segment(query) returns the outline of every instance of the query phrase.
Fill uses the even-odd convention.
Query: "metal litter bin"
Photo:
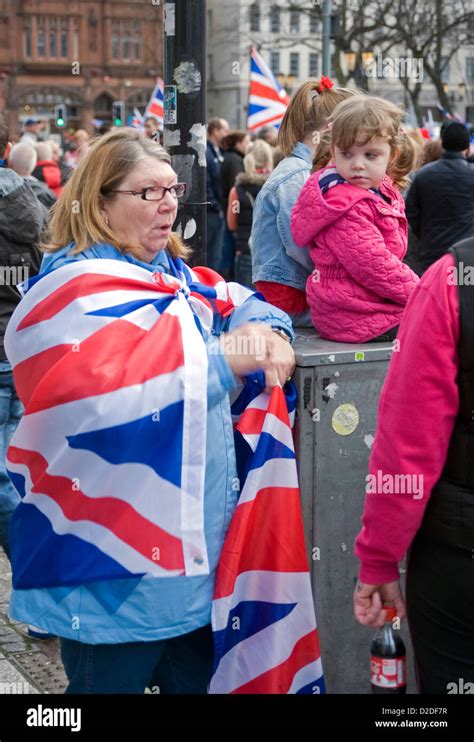
[[[357,624],[353,615],[352,596],[357,577],[359,564],[354,555],[354,540],[360,529],[370,451],[375,435],[378,401],[393,348],[392,343],[348,344],[329,342],[318,338],[313,330],[299,330],[295,341],[296,367],[294,378],[298,391],[298,402],[295,436],[305,534],[315,599],[324,675],[327,691],[331,693],[370,693],[369,650],[374,630]],[[401,633],[407,649],[408,693],[415,693],[412,652],[406,621],[403,621]]]

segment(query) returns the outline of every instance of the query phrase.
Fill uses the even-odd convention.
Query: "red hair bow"
[[[321,93],[323,89],[330,89],[334,86],[334,82],[328,77],[322,76],[319,83],[318,88],[318,93]]]

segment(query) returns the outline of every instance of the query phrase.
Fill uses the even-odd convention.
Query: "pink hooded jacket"
[[[313,174],[304,185],[292,211],[291,228],[294,241],[301,247],[309,246],[312,259],[316,269],[309,278],[306,287],[313,324],[323,338],[343,342],[367,342],[399,324],[405,306],[420,278],[402,261],[407,249],[407,223],[404,213],[404,200],[386,174],[379,187],[380,192],[389,197],[390,204],[376,194],[348,183],[335,185],[322,195],[319,187],[319,171]]]

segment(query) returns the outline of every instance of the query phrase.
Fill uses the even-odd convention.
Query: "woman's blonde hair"
[[[285,156],[289,156],[298,142],[302,142],[308,134],[320,131],[325,128],[327,120],[337,104],[349,97],[354,96],[358,91],[353,89],[333,87],[329,88],[321,86],[321,80],[312,79],[301,85],[290,102],[279,130],[278,143]]]
[[[124,253],[128,252],[138,258],[142,249],[140,245],[123,243],[106,223],[101,212],[101,202],[114,196],[112,191],[119,188],[126,176],[146,157],[152,157],[167,164],[171,164],[171,158],[162,146],[131,128],[124,128],[119,130],[113,130],[107,134],[94,140],[89,150],[72,174],[66,185],[60,198],[53,207],[47,238],[40,248],[46,252],[55,252],[74,241],[75,245],[71,253],[77,254],[97,243],[110,243]],[[171,233],[167,245],[167,250],[172,257],[188,258],[190,250],[175,233]]]
[[[365,145],[375,137],[384,137],[392,149],[392,154],[387,171],[396,186],[402,191],[410,181],[406,176],[417,167],[421,154],[421,149],[417,142],[406,133],[401,127],[406,114],[404,110],[395,104],[382,98],[366,95],[359,95],[337,105],[329,119],[329,127],[324,133],[313,161],[313,172],[324,167],[331,159],[334,145],[347,152],[354,144]]]
[[[249,145],[249,150],[243,160],[244,168],[246,173],[251,176],[255,175],[257,170],[265,170],[269,173],[273,168],[273,151],[271,146],[263,140],[258,139]]]

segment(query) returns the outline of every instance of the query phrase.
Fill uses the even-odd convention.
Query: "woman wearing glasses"
[[[199,576],[158,577],[148,574],[76,584],[64,580],[61,586],[13,590],[10,615],[19,620],[35,624],[60,637],[62,658],[69,683],[67,693],[143,693],[146,685],[158,686],[161,693],[205,693],[212,666],[213,652],[210,619],[216,566],[225,535],[239,496],[229,399],[239,377],[263,368],[268,388],[283,383],[293,373],[294,357],[289,340],[294,336],[287,314],[249,295],[229,316],[216,317],[210,332],[201,331],[206,344],[207,428],[204,474],[204,533],[209,565],[208,575]],[[127,264],[172,277],[192,275],[183,262],[190,251],[172,230],[180,198],[186,194],[186,184],[178,183],[167,153],[161,146],[129,128],[111,132],[95,142],[70,179],[54,211],[41,271],[45,280],[58,279],[63,268],[78,261],[107,259],[107,272],[116,260],[117,276],[124,277]],[[143,361],[155,369],[169,360],[152,353]],[[99,480],[89,487],[89,497],[100,497],[107,484]],[[121,442],[113,434],[103,445],[112,453]],[[70,562],[77,566],[85,553],[78,547]],[[222,342],[218,335],[253,341],[241,343]],[[96,385],[94,363],[85,371]],[[137,419],[140,399],[146,391],[139,385],[137,392]],[[22,539],[22,529],[12,527],[12,537]],[[142,504],[152,493],[145,491],[140,494]]]

